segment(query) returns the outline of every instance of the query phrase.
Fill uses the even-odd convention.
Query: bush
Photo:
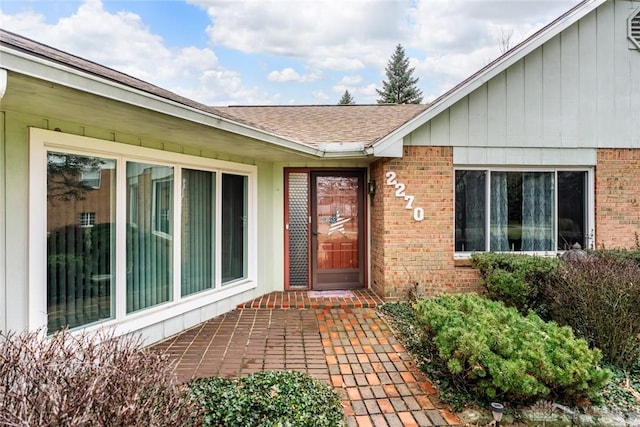
[[[140,338],[130,336],[116,337],[104,331],[91,335],[86,334],[76,335],[62,329],[49,337],[42,331],[17,334],[0,332],[0,425],[102,426],[133,425],[158,426],[199,425],[197,405],[189,398],[187,387],[175,384],[171,366],[167,361],[167,356],[142,348]]]
[[[548,287],[547,291],[552,317],[560,323],[571,326],[577,335],[585,339],[592,345],[602,350],[604,358],[612,364],[625,368],[630,366],[640,359],[640,265],[623,256],[600,253],[598,258],[593,258],[586,261],[576,261],[563,263],[556,284]]]
[[[546,318],[546,308],[541,292],[549,282],[554,280],[554,276],[561,262],[556,258],[552,258],[519,254],[489,253],[474,253],[471,257],[472,266],[480,272],[483,285],[487,288],[489,298],[496,300],[503,301],[506,305],[514,307],[525,315],[530,309]]]
[[[615,249],[601,249],[590,251],[588,252],[598,258],[612,258],[622,260],[627,260],[632,262],[639,266],[640,266],[640,248],[631,250]]]
[[[204,411],[204,426],[210,426],[328,426],[340,426],[344,416],[339,397],[331,387],[302,373],[294,371],[262,371],[237,380],[212,377],[195,380],[190,383],[192,397],[200,402]]]
[[[525,317],[503,303],[491,301],[474,294],[444,296],[429,300],[420,301],[415,307],[418,317],[424,322],[451,374],[462,379],[482,396],[490,399],[503,398],[507,400],[525,402],[548,397],[577,399],[595,397],[609,378],[610,372],[596,367],[602,355],[598,349],[590,350],[584,340],[575,338],[570,328],[557,326],[554,322],[547,323],[531,312]]]

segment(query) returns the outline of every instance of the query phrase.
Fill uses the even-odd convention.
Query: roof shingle
[[[333,143],[341,144],[356,143],[368,147],[427,109],[429,105],[419,104],[381,104],[377,105],[318,105],[296,106],[245,106],[215,107],[221,114],[242,123],[307,145],[316,146]]]

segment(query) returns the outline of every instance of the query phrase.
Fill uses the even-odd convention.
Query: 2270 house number
[[[398,182],[396,178],[397,176],[395,172],[391,171],[385,173],[386,181],[387,185],[395,187],[395,196],[403,198],[407,203],[405,208],[408,210],[413,210],[413,219],[416,221],[420,221],[424,220],[424,209],[420,207],[413,207],[415,197],[412,195],[405,194],[406,185],[404,183]]]

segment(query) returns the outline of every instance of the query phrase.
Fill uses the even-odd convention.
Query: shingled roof
[[[221,114],[244,124],[308,145],[319,147],[325,144],[339,144],[358,143],[366,148],[427,109],[428,105],[416,104],[397,105],[393,104],[380,104],[378,105],[318,105],[296,106],[236,106],[216,108]]]

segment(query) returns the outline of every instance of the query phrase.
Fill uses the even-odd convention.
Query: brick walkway
[[[342,398],[348,426],[429,426],[462,425],[461,421],[437,400],[435,391],[430,382],[416,367],[402,345],[398,343],[384,320],[380,319],[373,308],[348,308],[333,308],[292,310],[288,309],[248,309],[232,311],[157,344],[155,348],[165,350],[178,361],[176,372],[181,381],[210,376],[237,377],[263,370],[295,370],[307,373],[333,386]]]

